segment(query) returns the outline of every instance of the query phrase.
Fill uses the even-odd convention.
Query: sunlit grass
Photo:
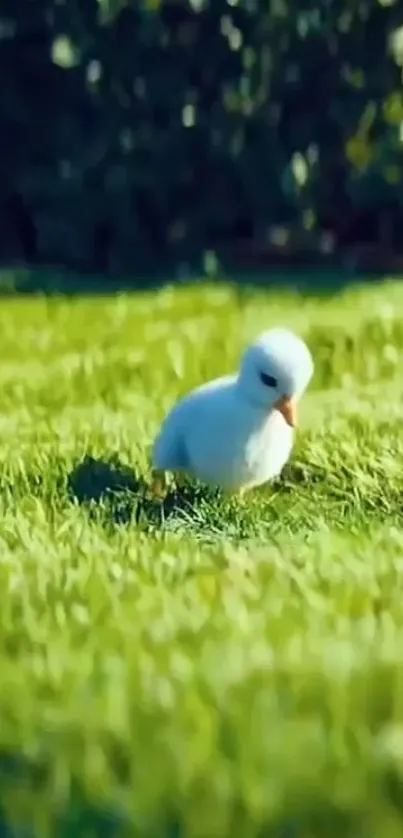
[[[157,838],[362,836],[400,836],[403,825],[403,421],[403,285],[393,282],[323,298],[238,291],[230,286],[169,289],[148,295],[76,300],[51,299],[3,300],[0,310],[0,589],[0,768],[4,819],[32,825],[35,836],[124,835]],[[206,379],[235,369],[244,344],[262,329],[279,323],[295,329],[307,340],[315,359],[315,376],[301,407],[301,426],[293,455],[280,481],[251,495],[245,507],[198,488],[164,511],[145,499],[150,447],[162,416],[180,394]]]

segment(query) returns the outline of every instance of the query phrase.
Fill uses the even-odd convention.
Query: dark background
[[[146,277],[185,275],[200,271],[214,272],[217,265],[230,272],[284,265],[331,265],[361,271],[399,271],[403,263],[403,89],[402,84],[403,40],[398,31],[403,24],[403,3],[382,0],[324,0],[316,3],[287,0],[142,0],[2,0],[0,14],[0,263],[57,266],[98,275],[107,286],[116,276],[127,275],[134,286]]]

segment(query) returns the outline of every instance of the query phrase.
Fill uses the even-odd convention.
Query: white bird
[[[278,328],[263,333],[244,352],[238,374],[218,378],[195,389],[177,403],[165,419],[153,446],[152,459],[155,493],[162,493],[167,487],[167,473],[186,475],[225,490],[242,494],[247,490],[264,483],[279,475],[292,451],[297,415],[297,403],[303,394],[313,374],[313,361],[310,351],[302,339],[286,329]]]

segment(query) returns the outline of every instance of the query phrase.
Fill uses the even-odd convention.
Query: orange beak
[[[297,405],[296,400],[292,397],[287,396],[283,396],[275,403],[274,408],[280,412],[289,426],[295,427],[297,423]]]

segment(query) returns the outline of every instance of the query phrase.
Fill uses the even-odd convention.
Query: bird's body
[[[243,357],[239,374],[216,379],[195,389],[176,404],[163,423],[153,449],[153,466],[156,473],[163,474],[169,472],[186,474],[203,482],[231,491],[243,491],[262,484],[279,475],[292,452],[297,400],[302,394],[312,374],[313,364],[309,350],[301,339],[284,329],[278,329],[264,334],[247,349]]]
[[[275,477],[280,473],[291,452],[294,433],[279,411],[273,410],[268,413],[259,406],[251,405],[242,398],[234,375],[214,380],[196,389],[177,403],[166,419],[154,447],[154,466],[161,471],[185,472],[210,485],[217,485],[228,491],[251,488]]]

